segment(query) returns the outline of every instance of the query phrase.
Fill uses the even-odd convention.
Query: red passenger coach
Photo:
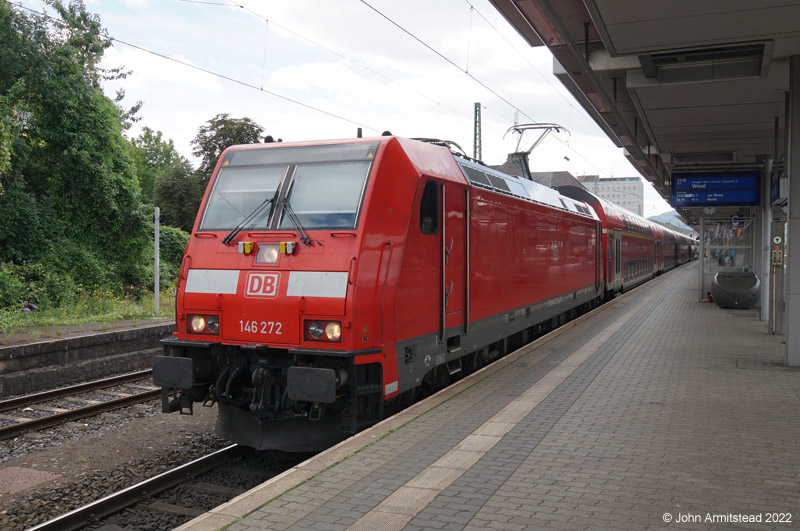
[[[626,291],[651,279],[656,275],[667,271],[696,257],[696,252],[693,248],[692,239],[648,220],[619,207],[592,194],[583,188],[570,185],[559,187],[559,192],[578,201],[584,201],[594,209],[602,222],[603,232],[603,255],[605,291],[607,297],[620,292]]]
[[[217,432],[227,439],[260,449],[316,450],[381,420],[386,405],[417,399],[480,367],[600,301],[604,288],[600,219],[586,204],[524,179],[505,175],[453,153],[442,145],[394,137],[331,142],[237,146],[224,151],[204,197],[183,262],[176,302],[176,333],[164,342],[164,354],[154,360],[154,382],[163,387],[163,411],[191,414],[193,402],[219,406]]]

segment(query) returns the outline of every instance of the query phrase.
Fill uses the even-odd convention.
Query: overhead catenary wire
[[[437,116],[442,108],[468,119],[472,119],[471,115],[439,101],[362,63],[348,56],[283,25],[243,5],[230,0],[223,2],[214,2],[199,0],[178,0],[187,3],[195,3],[213,5],[225,7],[234,7],[239,8],[249,13],[270,23],[274,26],[294,36],[347,61],[363,69],[421,97],[433,103],[437,106]],[[505,115],[483,104],[483,108],[492,113],[507,121],[513,120]],[[503,132],[503,130],[491,125],[487,126],[499,132]]]
[[[381,129],[374,127],[368,126],[358,122],[337,114],[303,102],[278,93],[207,69],[151,50],[136,45],[110,36],[111,41],[120,43],[133,48],[199,71],[218,77],[245,87],[259,91],[312,110],[379,133]]]
[[[469,72],[468,66],[463,68],[401,25],[373,6],[365,0],[359,0],[363,4],[433,53],[457,69],[494,95],[502,101],[534,123],[540,123],[527,113]],[[466,115],[394,80],[385,75],[317,42],[272,21],[274,25],[308,42],[363,68],[368,71],[417,94],[437,104],[437,118],[439,109],[443,107],[462,115]],[[611,174],[595,164],[558,137],[553,138],[559,142],[581,159],[593,167],[601,174]],[[227,5],[237,7],[269,22],[268,18],[232,0],[227,0],[226,4],[214,3],[216,5]],[[479,16],[515,50],[519,53],[511,44],[470,2],[465,0],[472,10],[478,12]],[[482,104],[483,108],[507,120],[507,117]],[[526,61],[537,73],[547,81],[543,74],[523,56]],[[180,0],[191,3],[213,3],[200,0]],[[555,89],[556,93],[569,102],[559,91]],[[470,13],[470,36],[471,34],[472,17]]]
[[[533,122],[539,123],[533,118],[475,76],[460,66],[440,52],[385,14],[370,4],[365,0],[360,0],[360,2],[413,39],[442,59],[449,64],[469,77],[485,89]]]
[[[470,115],[443,103],[380,72],[331,48],[295,31],[268,18],[243,5],[235,3],[231,0],[225,3],[216,3],[206,2],[199,0],[181,0],[182,2],[193,3],[205,3],[227,7],[237,7],[273,25],[303,40],[351,63],[371,73],[414,93],[419,96],[445,108],[454,113],[459,114],[467,118],[471,118]]]
[[[117,38],[109,37],[110,42],[116,42],[158,57],[181,65],[272,96],[343,121],[347,122],[371,131],[380,132],[381,128],[368,126],[341,115],[265,88],[259,86],[165,55]],[[389,81],[397,84],[437,104],[437,109],[444,108],[470,118],[468,115],[439,102],[394,80],[383,74],[346,56],[274,22],[242,5],[236,4],[229,0],[225,2],[217,2],[205,0],[180,0],[184,2],[241,8],[273,25],[367,70]],[[487,85],[428,44],[376,9],[364,0],[360,0],[363,4],[397,27],[413,39],[457,69],[533,122],[538,122],[511,102]],[[555,138],[576,155],[603,174],[609,174],[560,139]],[[14,5],[55,21],[62,22],[45,14],[24,6],[20,3]],[[482,108],[508,121],[509,118],[487,106],[482,104]],[[477,9],[474,9],[498,34],[502,36]],[[473,11],[473,6],[467,1]],[[265,47],[267,37],[265,34]]]
[[[289,102],[372,131],[380,133],[382,129],[366,125],[359,122],[281,94],[211,70],[165,55],[117,38],[109,36],[108,40],[113,43],[116,42],[158,57],[205,73],[251,89],[256,90]],[[56,23],[63,24],[63,21],[25,6],[20,3],[14,5],[43,17]],[[199,0],[192,0],[193,2],[220,5],[214,2],[210,2]]]
[[[540,123],[504,97],[468,71],[468,69],[462,68],[452,60],[431,46],[401,25],[373,6],[364,0],[359,1],[410,37],[454,67],[469,77],[501,100],[534,123]],[[576,155],[603,174],[611,174],[600,168],[595,164],[579,153],[561,139],[553,137],[559,142]]]
[[[495,33],[524,61],[560,96],[569,106],[571,119],[573,103],[553,84],[551,79],[546,76],[523,54],[491,23],[487,17],[468,0],[464,0],[466,4],[470,6],[470,10],[478,14]],[[565,142],[559,138],[553,137],[557,141],[561,142],[564,146],[601,173],[612,174],[603,170],[574,149],[569,142]],[[582,112],[577,114],[591,125],[597,127],[597,125],[586,113]],[[571,123],[567,128],[571,131]]]

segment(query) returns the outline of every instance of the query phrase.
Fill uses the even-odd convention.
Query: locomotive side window
[[[435,234],[438,230],[438,184],[434,181],[428,180],[425,184],[420,204],[420,227],[423,234]]]
[[[489,174],[488,177],[490,182],[495,189],[500,191],[511,192],[505,179]]]
[[[345,162],[310,164],[302,164],[297,166],[288,196],[288,202],[305,228],[354,228],[367,175],[371,166],[371,161],[360,161],[356,162]],[[288,216],[284,215],[279,228],[289,228],[293,226]]]
[[[469,179],[473,184],[478,183],[476,184],[492,187],[485,173],[468,166],[462,166],[462,168],[465,172]]]
[[[231,229],[241,222],[244,218],[254,212],[263,201],[272,198],[288,169],[288,165],[275,165],[277,166],[235,167],[223,168],[218,175],[201,224],[201,230],[226,230]],[[268,221],[269,209],[265,208],[259,217],[254,220],[253,228],[266,228]]]

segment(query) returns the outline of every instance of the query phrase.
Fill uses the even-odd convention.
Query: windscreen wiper
[[[308,246],[312,246],[312,241],[307,234],[304,229],[299,219],[285,197],[282,203],[284,211],[294,226],[298,236],[301,241]]]
[[[221,242],[226,245],[231,245],[236,236],[243,230],[251,228],[263,212],[265,207],[269,204],[271,207],[267,216],[268,219],[272,212],[272,208],[276,202],[279,190],[278,188],[272,198],[266,199],[261,203],[233,229],[232,229]]]

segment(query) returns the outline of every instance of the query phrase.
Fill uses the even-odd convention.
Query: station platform
[[[712,303],[696,301],[696,261],[655,279],[509,355],[498,362],[178,528],[182,531],[290,529],[294,530],[489,529],[793,528],[800,526],[800,371],[783,367],[782,337],[769,335],[756,310],[722,310]]]

